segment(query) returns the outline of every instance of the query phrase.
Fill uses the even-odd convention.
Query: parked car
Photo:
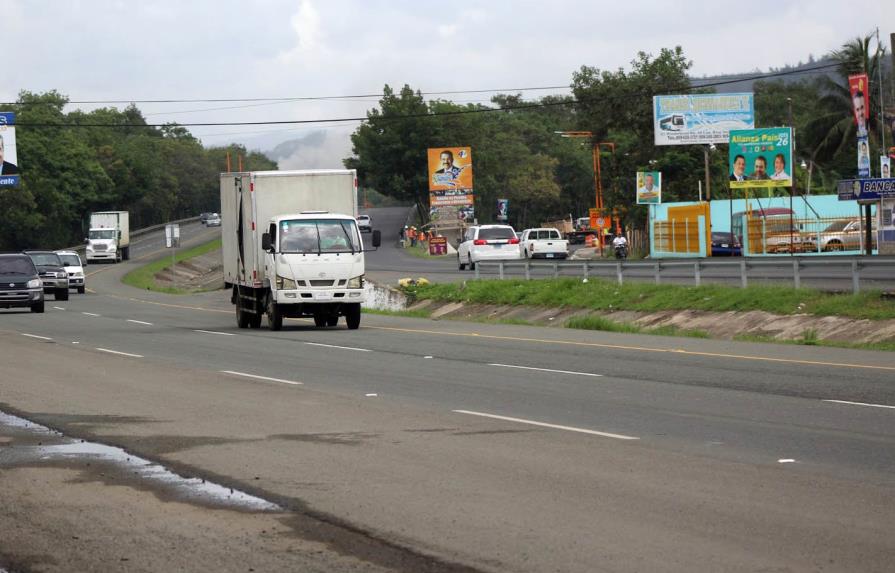
[[[468,228],[458,249],[458,265],[460,270],[464,270],[467,266],[472,270],[478,262],[485,260],[519,260],[523,257],[520,247],[520,241],[512,227],[507,225],[481,225]]]
[[[368,215],[359,215],[357,218],[357,222],[360,232],[372,232],[372,218]]]
[[[826,252],[847,251],[859,251],[863,245],[862,228],[860,220],[856,218],[835,221],[820,232],[820,251]],[[808,234],[805,239],[810,243],[805,250],[809,251],[817,251],[817,235]],[[873,249],[876,248],[876,230],[874,225],[871,231]]]
[[[84,294],[86,289],[86,280],[82,261],[79,255],[73,251],[55,251],[60,258],[68,274],[69,282],[69,288],[75,288],[79,294]]]
[[[68,300],[69,296],[69,281],[68,274],[60,257],[55,252],[51,251],[28,250],[23,252],[30,257],[34,265],[43,284],[43,289],[46,294],[53,293],[56,300]]]
[[[520,242],[524,258],[566,259],[569,253],[568,248],[568,241],[563,239],[558,230],[551,228],[534,228],[523,231]]]
[[[712,241],[711,250],[711,256],[742,256],[742,248],[736,236],[731,232],[711,232],[711,239]]]
[[[204,224],[208,227],[221,226],[221,216],[217,213],[211,213],[206,219]]]
[[[45,309],[45,300],[42,280],[35,265],[30,257],[24,254],[0,254],[0,308],[30,308],[31,312],[38,313],[43,313]]]

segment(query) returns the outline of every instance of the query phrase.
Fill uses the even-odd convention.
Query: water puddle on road
[[[63,461],[88,461],[108,464],[122,470],[132,478],[166,489],[176,497],[185,501],[195,502],[216,507],[249,511],[283,511],[280,506],[258,497],[199,478],[190,478],[179,475],[156,463],[133,455],[118,447],[68,438],[61,433],[23,418],[0,411],[0,435],[17,435],[23,437],[25,442],[33,442],[35,438],[41,438],[37,444],[8,444],[0,439],[0,469],[5,466],[47,464]]]

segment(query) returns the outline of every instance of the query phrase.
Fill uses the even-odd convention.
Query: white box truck
[[[90,218],[86,249],[86,258],[88,262],[100,260],[109,260],[116,262],[129,259],[129,217],[127,211],[92,212]]]
[[[313,317],[316,327],[335,326],[343,315],[349,329],[359,328],[364,295],[364,244],[357,226],[357,179],[355,170],[307,170],[303,171],[269,171],[221,174],[220,180],[224,278],[226,287],[231,289],[239,328],[260,328],[263,314],[267,314],[270,330],[280,330],[285,317]],[[382,238],[377,230],[372,237],[372,247],[378,247]]]

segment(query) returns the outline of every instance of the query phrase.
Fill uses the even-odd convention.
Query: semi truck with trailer
[[[93,261],[104,260],[116,262],[129,259],[129,215],[127,211],[107,211],[90,213],[88,236],[86,240],[87,244],[85,252],[88,263]]]
[[[365,246],[357,224],[357,179],[355,170],[305,170],[301,171],[265,171],[221,174],[220,179],[224,281],[231,294],[239,328],[259,328],[265,314],[270,330],[280,330],[286,317],[311,317],[317,327],[335,326],[343,316],[349,329],[358,329],[361,317],[361,305],[365,300]],[[381,244],[380,231],[374,231],[370,240],[374,249]]]

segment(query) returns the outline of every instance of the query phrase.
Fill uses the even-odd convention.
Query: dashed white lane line
[[[489,366],[529,370],[546,372],[594,377],[601,377],[604,375],[586,372],[570,371],[541,368],[523,366],[492,363]]]
[[[83,315],[94,317],[100,317],[101,315],[93,313],[87,312],[82,312]]]
[[[513,422],[561,430],[594,435],[611,438],[625,440],[639,440],[639,437],[630,436],[619,434],[604,432],[581,428],[552,424],[536,421],[479,412],[463,410],[453,410],[453,412],[505,421]]]
[[[275,382],[292,385],[303,385],[302,382],[286,380],[277,378],[263,376],[240,372],[234,371],[225,370],[220,372],[227,374],[261,380]]]
[[[305,342],[306,345],[310,345],[315,346],[348,350],[364,352],[372,352],[372,350],[368,349],[353,347],[341,346],[319,343],[309,342]]]
[[[198,329],[194,329],[194,332],[217,335],[234,336],[236,335],[233,333],[220,332],[216,331],[211,331]]]
[[[53,339],[49,337],[47,337],[36,335],[24,333],[22,333],[23,336],[36,339],[48,341],[52,341]]]
[[[378,397],[378,393],[367,393],[366,392],[365,397]]]
[[[153,326],[153,323],[141,321],[139,320],[128,319],[127,322],[137,324],[145,325],[149,326]]]
[[[57,306],[53,306],[52,308],[58,310],[65,311],[66,309],[62,307]]]
[[[837,400],[827,399],[829,400],[823,400],[824,402],[851,405],[870,407],[882,408],[889,409],[895,409],[895,405],[889,405],[869,403],[855,402],[851,401]]]
[[[112,354],[130,357],[137,358],[144,358],[143,355],[128,353],[104,348],[99,348],[99,347],[95,350],[99,351]]]
[[[785,458],[783,459],[778,459],[778,463],[796,463],[796,460],[794,459],[789,458]]]

